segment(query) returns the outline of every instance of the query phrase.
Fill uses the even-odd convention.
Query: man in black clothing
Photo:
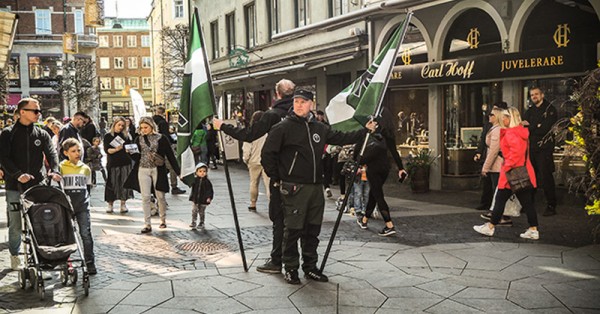
[[[281,122],[273,127],[268,136],[261,155],[261,163],[274,186],[280,188],[284,218],[283,254],[282,259],[285,268],[285,280],[291,284],[301,284],[298,275],[299,261],[298,242],[301,238],[302,256],[302,268],[307,279],[323,282],[327,282],[328,278],[320,272],[317,266],[318,256],[317,252],[325,202],[322,188],[323,172],[321,158],[326,144],[342,145],[356,143],[366,135],[366,129],[345,133],[333,130],[327,125],[317,121],[310,110],[313,104],[313,96],[311,92],[301,89],[294,91],[293,111]],[[376,126],[375,122],[369,121],[366,127],[374,132]]]
[[[220,130],[238,140],[247,142],[251,142],[261,137],[269,132],[272,126],[278,123],[288,115],[293,103],[292,96],[294,91],[295,85],[292,81],[286,79],[282,79],[275,85],[275,91],[277,100],[270,110],[266,111],[259,120],[252,125],[246,128],[242,128],[223,123],[221,119],[213,119],[213,125],[216,130]],[[274,181],[271,179],[270,184],[269,217],[273,224],[273,241],[271,254],[271,258],[263,265],[257,267],[258,272],[271,273],[280,273],[282,268],[282,252],[283,230],[284,230],[283,221],[284,217],[281,208],[281,198],[279,189],[273,185]]]
[[[160,106],[155,109],[155,114],[152,118],[156,124],[158,128],[159,133],[165,136],[171,145],[171,148],[175,146],[177,142],[171,135],[169,131],[169,124],[165,117],[165,107]],[[171,189],[171,193],[175,195],[185,193],[186,191],[178,187],[177,174],[174,170],[169,161],[167,159],[166,163],[169,173]]]
[[[89,116],[85,112],[79,111],[74,114],[69,123],[64,126],[60,131],[58,138],[58,142],[57,153],[60,161],[68,159],[67,158],[62,148],[62,144],[66,139],[73,138],[77,139],[80,143],[84,143],[80,134],[80,130],[84,127],[89,120]],[[81,148],[82,154],[80,159],[84,160],[85,150],[83,146]]]
[[[555,168],[553,156],[554,146],[554,139],[552,135],[549,135],[552,127],[557,122],[557,112],[555,107],[545,100],[543,91],[539,87],[530,88],[530,94],[531,100],[534,105],[530,105],[528,110],[523,115],[523,125],[529,128],[529,153],[530,159],[535,171],[538,184],[538,188],[543,188],[546,199],[547,206],[543,216],[551,216],[556,214],[556,207],[557,203],[555,187],[555,183],[553,175]]]
[[[58,172],[58,161],[57,152],[53,145],[49,134],[35,125],[41,112],[39,102],[32,98],[23,98],[17,105],[18,120],[11,126],[4,129],[0,134],[0,163],[4,172],[4,177],[6,184],[6,198],[9,235],[9,249],[11,256],[11,267],[14,271],[19,269],[21,262],[18,254],[21,242],[21,214],[19,210],[21,193],[31,187],[41,182],[46,175],[59,182],[61,178]],[[48,161],[49,167],[47,173],[43,173],[44,158]]]

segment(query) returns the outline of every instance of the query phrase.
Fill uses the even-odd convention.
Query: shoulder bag
[[[527,146],[524,165],[512,169],[506,172],[506,177],[508,182],[511,189],[514,193],[530,189],[533,189],[533,185],[530,179],[527,169],[526,165],[528,158],[529,144],[528,140]]]

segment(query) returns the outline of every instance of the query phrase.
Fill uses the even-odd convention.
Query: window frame
[[[84,19],[84,14],[83,10],[75,10],[74,13],[74,30],[76,34],[84,34],[85,30]]]
[[[143,47],[150,47],[151,45],[151,39],[149,35],[141,35],[140,42],[140,46]]]
[[[51,11],[48,9],[37,9],[34,11],[35,27],[35,34],[42,35],[52,35],[52,20]],[[42,12],[43,14],[45,16],[42,16]]]
[[[254,2],[247,4],[244,8],[244,15],[245,25],[246,35],[245,33],[246,39],[246,47],[249,49],[255,47],[257,43],[256,11],[256,6]]]
[[[225,16],[226,20],[227,44],[227,55],[236,48],[235,31],[235,12],[231,12]]]
[[[124,59],[123,57],[113,57],[113,63],[114,69],[124,69],[125,66]]]
[[[127,47],[137,47],[137,36],[135,35],[127,35]]]
[[[110,77],[100,77],[100,90],[112,90],[112,78]]]
[[[113,35],[113,47],[120,48],[124,47],[123,46],[123,39],[122,35]]]
[[[114,82],[114,90],[121,90],[125,89],[126,85],[125,84],[125,78],[123,77],[115,77],[113,78]],[[121,86],[119,87],[117,82],[118,82],[122,83],[120,84]]]
[[[139,78],[137,77],[129,77],[127,80],[128,86],[132,88],[139,88]],[[135,84],[132,83],[135,82]]]
[[[151,68],[152,66],[152,58],[148,56],[143,56],[142,59],[142,68]]]
[[[350,12],[350,4],[348,0],[330,0],[329,3],[330,14],[329,15],[330,17],[334,17],[341,16]]]
[[[210,27],[211,35],[210,33],[211,39],[211,43],[212,59],[217,59],[219,56],[219,41],[218,24],[218,19],[210,23]]]
[[[130,69],[137,69],[138,67],[138,57],[127,57],[127,67]]]
[[[185,17],[184,2],[183,0],[174,0],[173,3],[173,17],[176,19]]]
[[[295,26],[298,27],[302,27],[310,24],[310,1],[308,0],[295,0]]]
[[[111,62],[110,61],[110,57],[99,57],[99,63],[100,69],[110,69]]]
[[[268,37],[272,38],[272,36],[281,32],[281,21],[280,0],[269,0],[269,11],[270,13],[268,17],[269,18],[270,32],[270,36]]]
[[[99,47],[103,48],[107,48],[110,47],[109,36],[107,35],[101,35],[99,36],[98,37],[98,41]],[[104,43],[106,44],[103,44]]]
[[[142,89],[152,89],[152,78],[150,77],[142,77]]]

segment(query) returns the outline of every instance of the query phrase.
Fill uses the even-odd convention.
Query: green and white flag
[[[404,22],[393,34],[388,42],[367,70],[360,77],[334,97],[330,101],[326,108],[326,112],[329,122],[335,130],[348,131],[360,129],[364,126],[371,116],[377,116],[381,110],[380,106],[388,84],[390,75],[395,64],[399,48],[402,43],[412,12],[409,11]]]
[[[191,138],[196,127],[204,120],[214,114],[214,101],[210,71],[204,47],[204,42],[201,31],[197,9],[195,9],[190,28],[190,38],[188,43],[187,60],[184,69],[183,85],[181,93],[179,117],[177,152],[181,163],[181,175],[185,183],[189,185],[193,182],[193,175],[195,171],[195,166],[194,155],[191,149]]]

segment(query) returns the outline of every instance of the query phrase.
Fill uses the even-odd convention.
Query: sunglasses
[[[32,112],[37,115],[37,114],[41,114],[43,112],[39,109],[32,109],[24,108],[21,110]]]

